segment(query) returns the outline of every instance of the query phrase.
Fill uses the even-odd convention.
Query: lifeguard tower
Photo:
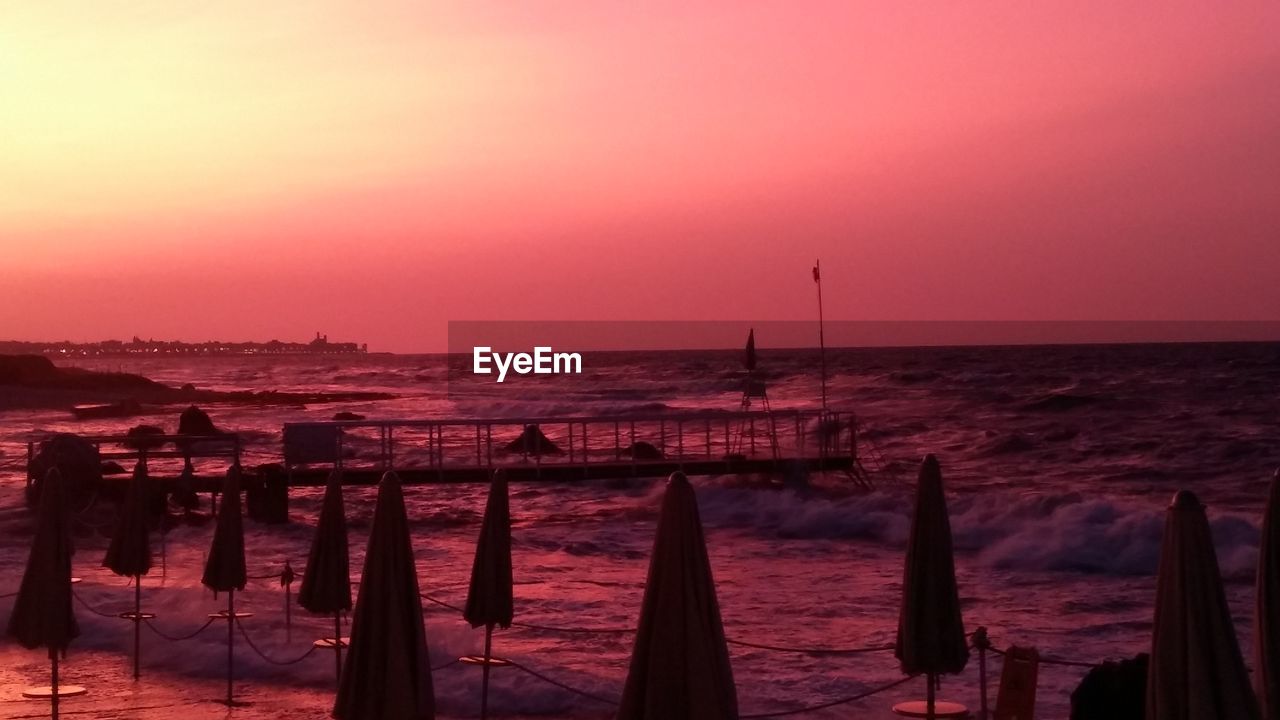
[[[740,406],[740,413],[749,413],[754,410],[764,412],[770,426],[765,433],[769,440],[772,452],[776,458],[779,454],[777,435],[773,424],[773,417],[767,393],[767,384],[757,373],[757,361],[754,337],[754,329],[750,329],[745,349],[744,365],[747,371]],[[745,420],[740,423],[730,452],[737,454],[745,454],[748,450],[755,451],[757,433],[754,418],[749,422]]]

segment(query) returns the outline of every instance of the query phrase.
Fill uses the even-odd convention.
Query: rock
[[[90,391],[110,391],[163,390],[165,386],[138,375],[123,373],[97,372],[80,368],[57,368],[47,357],[35,355],[0,355],[0,385],[18,385],[28,387],[53,388]]]
[[[197,406],[192,405],[182,412],[179,419],[178,434],[183,435],[201,435],[206,436],[223,434],[214,424],[208,414]]]
[[[54,379],[58,376],[58,370],[48,358],[35,355],[0,355],[0,384],[32,384],[44,382]]]
[[[343,411],[335,414],[332,419],[335,421],[360,421],[366,419],[364,415],[351,412]]]
[[[186,383],[181,386],[180,392],[185,395],[190,395],[196,393],[197,391],[196,387],[191,383]]]
[[[165,443],[159,440],[155,440],[152,436],[161,436],[165,435],[164,429],[157,426],[144,424],[133,427],[125,434],[130,439],[124,444],[128,447],[137,450],[153,450],[162,447]]]
[[[508,453],[518,453],[537,456],[544,455],[559,455],[564,454],[560,448],[547,438],[537,425],[526,425],[520,436],[502,448]]]
[[[1145,713],[1146,684],[1148,671],[1149,655],[1144,653],[1133,658],[1117,662],[1107,661],[1091,669],[1071,694],[1071,720],[1143,720]]]
[[[623,450],[623,455],[629,456],[638,460],[659,460],[664,459],[664,454],[655,446],[650,443],[643,441],[637,441]]]
[[[144,409],[137,400],[132,398],[128,398],[117,402],[109,403],[87,404],[76,405],[71,408],[71,413],[79,420],[87,420],[129,417],[142,414]]]
[[[101,475],[115,475],[128,474],[130,471],[117,462],[113,461],[106,461],[101,464]]]
[[[88,489],[100,483],[102,478],[102,469],[99,452],[96,446],[75,434],[57,434],[40,443],[39,449],[29,464],[29,471],[34,480],[28,489],[27,498],[29,504],[34,507],[38,500],[43,479],[50,469],[57,468],[62,475],[67,497],[73,498],[72,507],[78,507],[82,504],[75,500]]]

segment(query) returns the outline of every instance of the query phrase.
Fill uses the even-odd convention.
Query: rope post
[[[989,720],[986,659],[987,652],[990,647],[990,641],[985,626],[979,626],[972,635],[972,641],[979,654],[979,671],[980,703],[979,720]]]
[[[286,560],[285,564],[280,576],[280,584],[285,588],[285,608],[286,630],[286,641],[291,643],[291,585],[296,576],[289,560]]]
[[[340,691],[341,683],[342,660],[341,651],[343,643],[341,629],[341,616],[339,611],[334,611],[334,638],[335,660],[335,683]]]
[[[988,720],[987,700],[987,651],[991,649],[991,638],[987,638],[987,628],[979,628],[973,632],[973,647],[978,648],[978,720]]]

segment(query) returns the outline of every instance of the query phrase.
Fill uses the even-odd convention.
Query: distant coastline
[[[208,341],[196,343],[135,338],[128,341],[111,340],[83,343],[64,341],[58,342],[0,341],[0,354],[29,354],[68,357],[140,356],[155,355],[206,356],[273,355],[362,355],[368,353],[367,344],[351,342],[330,342],[327,336],[317,332],[315,339],[305,343],[274,340],[263,342],[236,342]]]

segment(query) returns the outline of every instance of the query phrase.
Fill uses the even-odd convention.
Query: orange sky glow
[[[316,330],[391,351],[442,349],[448,319],[808,319],[814,314],[809,265],[821,256],[828,317],[843,319],[1280,319],[1280,3],[1173,2],[1150,6],[1089,0],[1075,3],[449,3],[53,2],[5,4],[0,40],[0,338],[56,340],[142,337],[305,340]]]

